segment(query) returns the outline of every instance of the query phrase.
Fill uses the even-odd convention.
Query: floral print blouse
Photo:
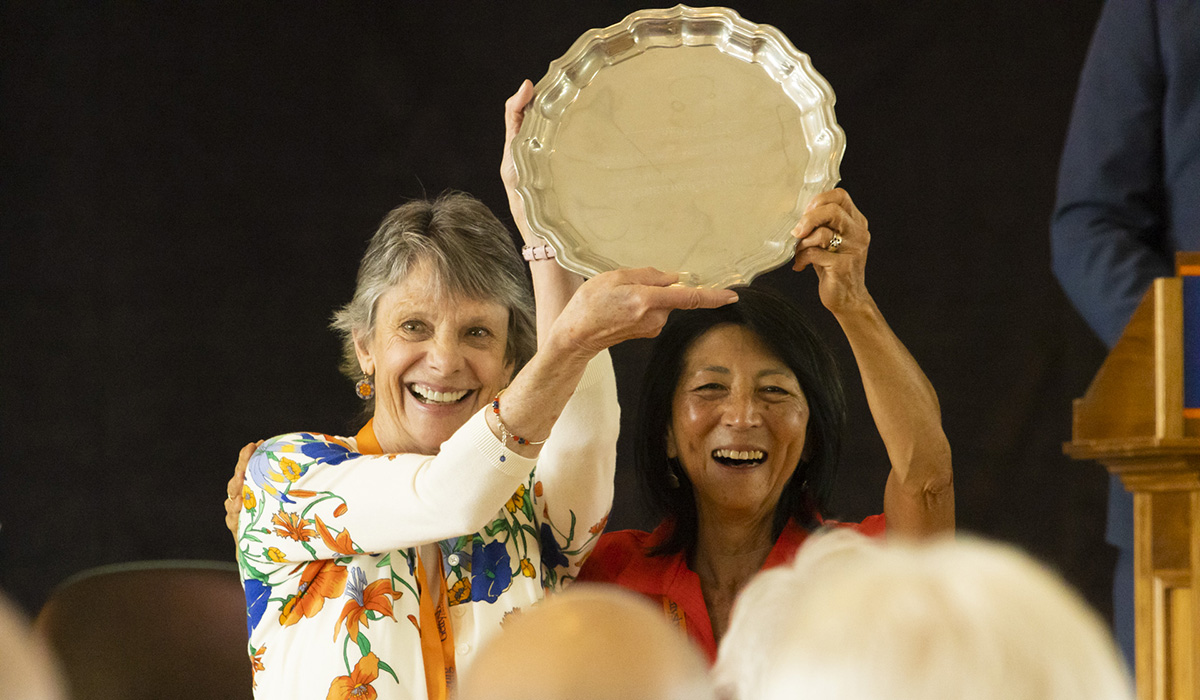
[[[606,351],[591,361],[536,461],[511,453],[488,428],[481,410],[443,444],[439,455],[381,454],[370,423],[353,438],[301,432],[272,438],[261,445],[249,462],[239,525],[239,564],[246,594],[249,647],[257,699],[427,698],[426,671],[423,665],[418,561],[435,577],[439,558],[448,596],[453,662],[460,671],[471,662],[473,651],[495,634],[508,613],[533,604],[573,579],[596,541],[611,506],[619,416],[611,359]]]

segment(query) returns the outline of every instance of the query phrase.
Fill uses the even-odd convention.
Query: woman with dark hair
[[[826,523],[822,516],[830,496],[843,439],[846,403],[832,353],[797,310],[777,293],[743,287],[737,303],[721,308],[675,312],[660,335],[650,357],[637,423],[635,465],[652,503],[664,522],[653,532],[623,531],[604,534],[578,579],[616,583],[655,598],[713,660],[735,596],[754,573],[790,560],[811,530]],[[918,536],[954,530],[953,481],[949,446],[943,433],[937,396],[920,368],[888,326],[865,287],[863,274],[870,236],[866,221],[843,190],[834,190],[815,197],[794,232],[799,239],[794,270],[815,267],[822,303],[836,317],[854,352],[872,414],[892,463],[884,495],[884,513],[849,526],[868,534],[893,533]]]

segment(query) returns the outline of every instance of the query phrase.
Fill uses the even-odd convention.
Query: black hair
[[[745,287],[737,289],[740,301],[720,308],[674,311],[654,345],[648,361],[635,432],[634,463],[652,508],[661,516],[675,523],[668,537],[649,553],[655,555],[693,553],[697,535],[697,515],[692,486],[682,468],[667,456],[666,438],[671,421],[673,399],[688,351],[700,337],[713,328],[725,324],[739,325],[753,332],[795,374],[806,397],[810,411],[805,447],[799,465],[782,491],[775,513],[773,536],[777,537],[791,518],[806,528],[815,528],[830,496],[841,451],[841,440],[846,418],[845,396],[835,358],[829,348],[795,306],[785,298],[768,290]],[[669,473],[674,470],[680,484],[673,487]]]

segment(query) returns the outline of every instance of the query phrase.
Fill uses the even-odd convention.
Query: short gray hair
[[[421,199],[407,202],[388,213],[371,240],[359,266],[356,290],[351,301],[335,312],[331,325],[343,338],[342,373],[355,381],[362,376],[355,349],[354,334],[367,340],[375,330],[377,301],[419,264],[429,263],[434,277],[444,291],[469,298],[496,302],[508,309],[509,317],[505,359],[514,365],[514,373],[526,363],[536,350],[536,335],[532,294],[525,271],[508,230],[482,202],[466,193],[449,191],[432,200]]]
[[[722,640],[714,672],[717,684],[736,700],[874,699],[890,700],[1133,700],[1132,687],[1112,638],[1100,617],[1057,575],[1013,546],[964,537],[912,542],[891,539],[882,545],[847,530],[810,536],[792,564],[757,574],[736,599],[728,632]]]

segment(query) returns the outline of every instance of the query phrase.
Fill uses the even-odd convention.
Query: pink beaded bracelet
[[[552,259],[556,257],[556,250],[549,244],[545,244],[535,246],[527,245],[522,248],[522,256],[527,261],[539,261]]]

